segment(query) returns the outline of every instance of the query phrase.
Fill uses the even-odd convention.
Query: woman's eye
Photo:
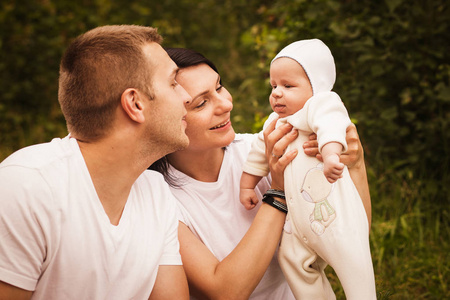
[[[285,85],[285,88],[291,88],[293,86],[289,85]]]
[[[204,106],[205,105],[207,101],[206,100],[202,100],[196,107],[196,108],[200,108]]]
[[[223,87],[221,84],[217,89],[216,87],[216,91],[219,92],[220,92],[220,91]]]

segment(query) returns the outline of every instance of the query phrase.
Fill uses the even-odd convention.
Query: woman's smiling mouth
[[[230,123],[230,120],[228,120],[223,123],[217,125],[209,129],[212,130],[224,127]]]

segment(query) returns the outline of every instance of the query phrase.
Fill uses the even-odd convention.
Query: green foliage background
[[[217,64],[225,85],[234,97],[233,123],[237,132],[257,132],[270,111],[268,76],[269,62],[282,47],[298,39],[320,38],[330,47],[335,58],[338,72],[335,89],[346,105],[364,144],[373,204],[373,218],[371,245],[380,299],[436,299],[449,298],[449,226],[450,56],[450,13],[448,1],[442,0],[358,0],[278,0],[217,1],[173,0],[158,1],[142,0],[0,0],[0,160],[19,148],[32,144],[49,141],[53,137],[67,135],[64,121],[57,102],[57,87],[59,60],[65,48],[74,37],[96,26],[111,24],[138,24],[158,27],[165,39],[164,46],[191,48],[201,52]],[[331,269],[329,273],[339,298],[344,296]]]

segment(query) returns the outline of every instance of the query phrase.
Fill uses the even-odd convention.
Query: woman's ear
[[[142,94],[135,89],[130,88],[125,90],[122,94],[121,99],[121,104],[123,109],[128,116],[134,121],[142,124],[145,120],[144,111],[144,99]]]

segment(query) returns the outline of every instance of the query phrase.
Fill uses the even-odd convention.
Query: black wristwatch
[[[264,194],[262,201],[279,210],[285,213],[289,212],[288,211],[287,205],[284,203],[274,198],[275,197],[273,196],[278,197],[280,196],[276,195],[265,193],[267,194]],[[284,197],[279,197],[282,198]]]

